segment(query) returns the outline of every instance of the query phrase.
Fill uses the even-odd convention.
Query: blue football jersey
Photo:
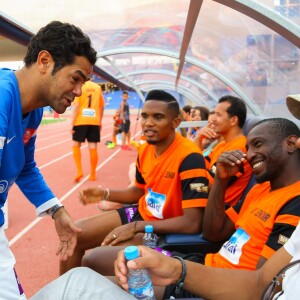
[[[25,115],[22,114],[22,108],[17,78],[12,70],[6,69],[0,69],[0,208],[2,207],[7,199],[8,191],[15,182],[24,194],[37,209],[38,213],[48,208],[46,202],[50,201],[52,206],[54,202],[59,202],[45,182],[35,162],[34,157],[36,135],[36,131],[41,121],[43,113],[43,108],[36,109]],[[0,227],[4,222],[4,218],[2,210],[0,209]]]

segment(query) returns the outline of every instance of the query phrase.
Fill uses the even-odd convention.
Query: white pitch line
[[[42,217],[38,217],[29,224],[9,241],[9,246],[11,246],[27,233],[27,232],[42,220]],[[79,187],[85,182],[89,179],[89,175],[88,175],[78,183],[71,189],[59,199],[62,202],[70,195]],[[96,169],[96,171],[100,170],[103,166],[107,164],[115,155],[121,151],[120,147],[110,156],[99,165]],[[134,135],[134,137],[135,137],[141,133],[139,132]],[[40,169],[46,166],[47,165],[43,165]],[[63,157],[70,155],[68,154]]]
[[[52,160],[49,162],[39,167],[40,170],[54,163],[63,159],[68,156],[72,155],[73,153],[74,152],[69,152],[65,154],[53,160]],[[87,148],[88,146],[88,144],[87,144],[83,146],[81,146],[81,150]],[[50,145],[52,146],[45,147],[42,149],[40,150],[45,150],[43,149],[51,147],[54,145]],[[102,138],[104,139],[109,136],[111,135],[107,135]]]
[[[39,148],[34,151],[37,152],[53,147],[57,145],[71,141],[73,140],[71,138],[67,138],[69,139],[66,139],[62,141],[55,143],[53,143],[44,147]],[[112,135],[110,134],[108,134],[104,136],[101,136],[101,140],[104,139],[105,139],[110,136]]]
[[[27,233],[27,232],[37,224],[43,219],[42,217],[38,217],[34,220],[22,230],[12,238],[9,242],[9,246],[11,246]],[[65,194],[60,198],[60,202],[62,202],[70,195],[79,187],[85,182],[88,180],[89,176],[90,175],[88,175]],[[99,170],[111,160],[116,154],[120,152],[120,149],[117,149],[114,153],[103,162],[96,168],[97,172]]]
[[[69,130],[69,132],[65,130],[63,130],[65,131],[61,133],[57,133],[57,132],[53,135],[50,136],[48,135],[44,137],[42,137],[43,135],[43,133],[40,133],[38,130],[38,140],[41,141],[48,140],[52,138],[57,138],[57,137],[65,135],[72,136],[71,132]],[[112,127],[111,123],[110,125],[106,125],[102,127],[102,129],[111,128],[112,128]]]

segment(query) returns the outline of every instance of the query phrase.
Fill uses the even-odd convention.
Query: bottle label
[[[151,281],[147,285],[139,288],[135,288],[137,287],[131,288],[129,286],[129,293],[133,295],[137,298],[139,298],[141,296],[147,296],[150,300],[154,296],[154,292]]]
[[[158,238],[156,234],[152,233],[145,233],[143,239],[143,245],[149,247],[153,249],[156,247]]]
[[[155,249],[156,251],[161,253],[167,256],[171,256],[170,257],[172,256],[172,252],[168,251],[158,247],[155,247]]]

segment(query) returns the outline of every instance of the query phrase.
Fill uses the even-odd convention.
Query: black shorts
[[[175,291],[176,286],[177,285],[173,284],[172,285],[168,285],[165,290],[163,297],[163,299],[170,299],[171,295],[172,296],[174,297],[171,299],[176,299],[181,298],[179,299],[186,298],[198,298],[200,297],[183,289],[181,290],[177,293]],[[174,251],[176,252],[172,252],[172,256],[179,256],[186,260],[202,264],[204,265],[205,257],[205,255],[201,253],[196,253],[184,254]]]
[[[127,133],[129,132],[130,126],[130,120],[125,120],[125,123],[122,123],[122,124],[121,128],[122,132]]]
[[[100,126],[96,125],[79,125],[77,126],[73,126],[73,130],[74,132],[72,136],[72,140],[75,141],[83,143],[86,139],[88,142],[95,143],[101,142],[100,141]]]
[[[139,213],[137,205],[134,205],[130,206],[125,206],[121,208],[117,209],[117,211],[119,214],[121,219],[122,225],[134,222],[135,221],[143,221],[143,219]]]

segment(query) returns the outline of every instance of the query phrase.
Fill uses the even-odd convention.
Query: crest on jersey
[[[23,143],[26,145],[29,141],[36,133],[36,129],[28,128],[27,128],[24,134],[23,139]]]

